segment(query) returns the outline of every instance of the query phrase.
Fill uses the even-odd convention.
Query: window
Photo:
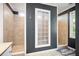
[[[75,38],[75,11],[71,11],[73,12],[70,12],[70,38]]]
[[[51,11],[42,9],[36,8],[35,8],[35,48],[42,47],[50,46],[50,12]]]

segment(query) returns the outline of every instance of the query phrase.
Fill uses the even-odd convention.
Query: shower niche
[[[37,48],[46,47],[51,45],[50,40],[51,42],[51,38],[49,37],[51,37],[50,34],[50,15],[51,11],[49,10],[42,9],[38,8],[35,8],[35,48]]]

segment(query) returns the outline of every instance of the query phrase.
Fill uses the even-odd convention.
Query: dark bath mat
[[[72,55],[75,54],[75,50],[73,50],[69,48],[66,46],[65,47],[61,47],[56,50],[59,52],[64,56]]]

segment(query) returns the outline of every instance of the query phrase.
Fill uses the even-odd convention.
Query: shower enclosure
[[[11,6],[8,4],[4,4],[3,9],[4,7],[4,12],[3,17],[4,15],[4,22],[3,20],[4,26],[3,25],[4,36],[3,34],[4,38],[4,42],[12,42],[12,54],[14,55],[20,53],[24,53],[24,16],[20,16],[19,14],[14,14],[12,8],[11,10]]]

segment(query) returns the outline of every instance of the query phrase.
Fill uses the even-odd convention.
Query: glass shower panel
[[[35,22],[36,28],[35,26],[36,31],[34,32],[36,32],[35,37],[36,35],[35,42],[35,47],[38,48],[36,47],[41,47],[50,46],[50,11],[49,10],[37,9],[36,7],[35,12]]]

